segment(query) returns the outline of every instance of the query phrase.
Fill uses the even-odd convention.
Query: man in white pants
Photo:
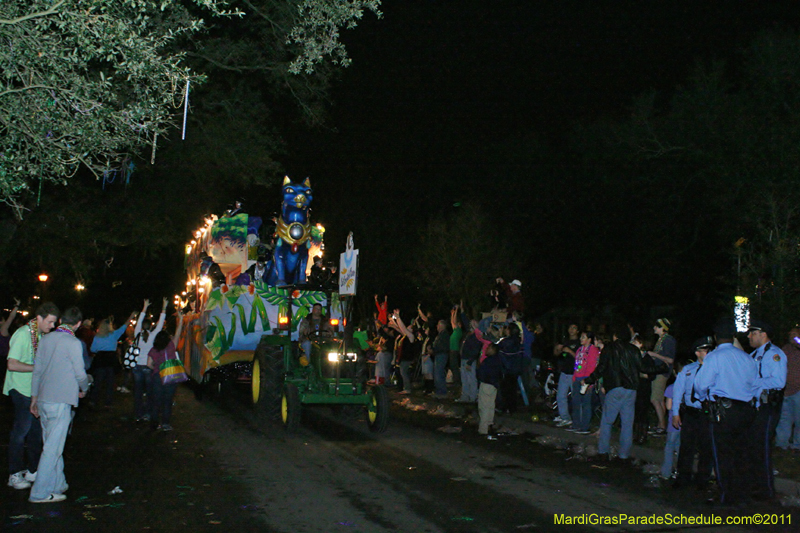
[[[72,307],[62,314],[62,324],[52,333],[42,338],[38,347],[32,378],[31,413],[41,421],[44,444],[37,475],[28,500],[33,503],[47,503],[63,501],[67,498],[64,494],[68,487],[64,475],[63,451],[72,417],[72,407],[78,405],[78,399],[84,397],[90,383],[85,371],[81,341],[75,337],[74,332],[81,324],[82,316],[78,307]]]

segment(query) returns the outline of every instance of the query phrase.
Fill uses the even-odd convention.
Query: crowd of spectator
[[[750,354],[740,345],[732,318],[718,322],[710,335],[695,340],[690,353],[679,354],[672,321],[664,317],[653,320],[651,330],[638,331],[630,323],[562,322],[565,334],[558,341],[555,330],[548,339],[542,323],[526,316],[521,281],[498,278],[489,293],[490,305],[473,317],[461,302],[452,305],[445,316],[436,317],[420,303],[408,316],[389,305],[389,297],[375,295],[374,323],[352,334],[373,365],[372,383],[396,388],[398,395],[422,394],[435,401],[477,405],[479,435],[496,433],[495,414],[515,415],[522,403],[538,411],[551,410],[553,425],[577,434],[598,437],[598,461],[609,461],[614,428],[619,420],[618,460],[627,461],[633,444],[664,438],[664,459],[660,474],[665,479],[674,479],[674,486],[706,487],[714,474],[723,500],[736,501],[752,496],[741,492],[749,479],[753,497],[773,498],[772,448],[790,453],[800,451],[800,325],[792,329],[782,350],[774,343],[772,327],[762,321],[752,320],[747,335]],[[58,431],[62,433],[65,416],[87,392],[89,376],[95,381],[86,400],[92,408],[111,407],[116,393],[134,392],[134,420],[168,432],[175,385],[162,383],[157,368],[174,354],[183,320],[178,311],[174,337],[166,333],[166,298],[157,321],[148,314],[149,302],[118,325],[112,315],[95,322],[73,307],[62,315],[53,303],[42,304],[30,321],[18,315],[19,301],[0,324],[3,391],[14,403],[14,421],[9,444],[10,486],[21,490],[35,484],[40,457],[48,445],[38,418],[40,413],[57,413]],[[79,361],[68,387],[55,386],[64,381],[36,373],[39,339],[52,330],[61,335],[52,336]],[[46,475],[47,485],[32,493],[31,501],[61,501],[65,485],[63,471]],[[300,328],[301,364],[308,364],[306,336],[328,327],[317,304]],[[124,369],[123,356],[133,343],[137,348],[132,364]],[[58,399],[59,410],[36,401],[39,394]],[[737,461],[744,453],[754,459],[748,463]],[[48,468],[52,469],[53,457],[48,456]]]
[[[388,298],[375,296],[374,330],[364,336],[366,349],[375,356],[374,383],[396,386],[402,396],[418,391],[434,400],[477,405],[479,434],[493,433],[496,413],[515,414],[523,401],[534,413],[552,409],[552,423],[566,431],[598,437],[597,461],[611,461],[611,439],[618,433],[617,461],[628,462],[633,443],[663,442],[664,458],[660,474],[677,488],[689,485],[706,488],[713,473],[720,488],[719,500],[741,500],[740,486],[750,485],[753,498],[773,498],[772,449],[800,451],[800,326],[791,330],[782,351],[772,340],[771,326],[754,319],[747,330],[748,351],[741,346],[733,319],[724,319],[694,344],[688,353],[679,353],[672,319],[658,317],[643,331],[616,319],[607,324],[567,322],[564,337],[555,342],[546,340],[542,323],[526,317],[520,282],[497,279],[497,286],[490,290],[491,307],[472,317],[461,302],[452,306],[448,317],[435,318],[420,305],[407,321],[398,308],[389,313]],[[735,460],[745,453],[754,459],[749,463]]]
[[[134,417],[137,422],[150,422],[154,430],[171,431],[170,419],[175,389],[174,383],[162,383],[163,377],[159,371],[164,361],[177,359],[176,348],[182,325],[181,312],[177,313],[176,332],[172,337],[164,330],[167,304],[165,298],[160,316],[155,326],[147,312],[150,302],[146,299],[137,320],[135,311],[118,326],[113,316],[102,318],[95,328],[93,319],[84,317],[78,307],[71,307],[62,313],[54,303],[46,302],[39,305],[32,317],[22,316],[18,300],[0,326],[0,358],[2,365],[3,394],[9,397],[13,406],[13,419],[8,448],[9,472],[8,486],[18,490],[31,489],[29,501],[33,503],[63,502],[68,486],[64,474],[63,447],[81,398],[86,398],[90,409],[110,408],[117,393],[130,393],[129,385],[134,389]],[[123,366],[125,353],[131,353],[130,364]]]
[[[390,311],[388,296],[375,296],[374,322],[354,333],[374,367],[374,384],[396,386],[400,395],[412,394],[415,384],[419,384],[422,393],[436,400],[451,400],[458,403],[479,404],[482,415],[481,434],[490,432],[495,411],[512,414],[518,410],[520,397],[527,403],[528,390],[534,390],[535,370],[541,357],[534,357],[534,343],[543,330],[540,324],[524,320],[524,300],[519,279],[506,284],[505,279],[497,278],[495,287],[489,291],[490,307],[480,316],[471,316],[462,301],[452,305],[447,316],[436,318],[419,303],[412,316],[404,318],[399,308]]]

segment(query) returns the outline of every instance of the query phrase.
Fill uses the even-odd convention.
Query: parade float
[[[283,181],[281,215],[274,220],[274,228],[264,231],[261,218],[244,213],[239,203],[220,216],[208,216],[185,248],[186,288],[176,298],[176,304],[185,309],[183,333],[178,348],[188,374],[201,391],[223,393],[229,386],[249,384],[253,406],[259,413],[280,418],[287,429],[294,429],[299,423],[302,406],[313,404],[365,406],[370,429],[384,432],[388,422],[388,397],[383,386],[368,386],[363,360],[344,333],[350,300],[356,294],[358,254],[350,234],[345,252],[341,254],[337,277],[309,282],[310,260],[323,253],[324,227],[310,223],[309,212],[312,192],[309,180],[294,184],[288,177]],[[321,305],[325,333],[312,335],[303,351],[297,329],[316,303]]]

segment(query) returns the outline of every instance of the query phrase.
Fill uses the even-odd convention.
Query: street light
[[[85,286],[83,284],[79,283],[75,285],[75,290],[80,292],[81,291],[85,290]]]
[[[48,279],[48,275],[44,273],[43,273],[38,276],[38,280],[41,282],[47,282]]]

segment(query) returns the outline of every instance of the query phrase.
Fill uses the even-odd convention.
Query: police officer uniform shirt
[[[741,349],[737,348],[731,343],[725,343],[720,345],[706,356],[701,370],[695,374],[695,389],[697,400],[713,400],[717,398],[727,398],[747,402],[753,399],[756,380],[758,376],[758,367],[753,358]]]
[[[671,416],[678,416],[680,407],[682,405],[695,408],[701,408],[701,403],[696,396],[692,400],[693,391],[695,384],[695,378],[702,365],[698,360],[683,367],[682,371],[677,375],[673,387],[673,401],[671,411]]]
[[[759,400],[763,391],[777,390],[781,390],[785,388],[787,372],[787,357],[782,350],[771,342],[768,342],[758,348],[751,354],[758,367],[758,375],[753,395]]]

